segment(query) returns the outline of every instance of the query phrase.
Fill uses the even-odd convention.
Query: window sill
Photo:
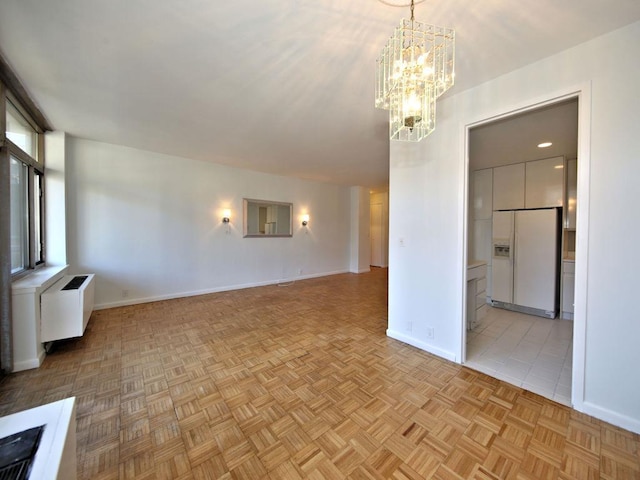
[[[65,274],[69,266],[67,265],[60,266],[46,266],[38,269],[20,278],[12,283],[12,294],[24,294],[33,293],[39,290],[43,290],[49,287]]]

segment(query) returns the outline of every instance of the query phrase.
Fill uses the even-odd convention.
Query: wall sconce
[[[225,232],[228,236],[230,233],[230,222],[231,210],[229,209],[224,209],[223,212],[223,216],[222,221],[223,225],[226,225],[226,232]]]
[[[302,226],[306,227],[308,224],[309,220],[309,216],[308,214],[304,214],[303,216],[302,214]]]

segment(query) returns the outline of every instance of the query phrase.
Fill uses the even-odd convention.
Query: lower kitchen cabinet
[[[469,264],[467,272],[467,329],[472,329],[476,327],[481,319],[486,315],[487,311],[486,296],[487,276],[487,266],[485,261],[474,261]]]
[[[573,320],[574,310],[574,299],[575,277],[575,261],[563,261],[562,286],[562,304],[561,309],[562,313],[561,318],[566,319]]]

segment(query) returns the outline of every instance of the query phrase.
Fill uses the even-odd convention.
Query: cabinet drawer
[[[486,263],[481,265],[479,265],[472,268],[468,268],[467,273],[467,281],[474,279],[486,278],[487,267]]]
[[[486,304],[486,294],[483,292],[476,295],[476,308],[478,308]]]
[[[478,278],[476,286],[476,293],[479,294],[484,294],[486,290],[486,287],[487,281],[486,277],[481,277],[483,278]]]

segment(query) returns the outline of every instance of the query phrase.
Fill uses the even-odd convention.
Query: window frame
[[[38,268],[42,268],[46,264],[45,205],[45,169],[44,130],[29,113],[20,98],[4,83],[0,81],[0,162],[6,163],[8,170],[12,157],[27,167],[26,189],[27,201],[27,233],[26,260],[24,268],[10,274],[12,280],[19,278]],[[27,153],[9,139],[6,135],[6,124],[7,106],[9,102],[17,111],[33,130],[36,136],[35,149],[35,158]],[[36,191],[35,184],[36,176],[40,180],[39,196],[37,200],[35,197]],[[36,232],[39,232],[39,243],[36,238]],[[40,220],[36,230],[36,218]]]

